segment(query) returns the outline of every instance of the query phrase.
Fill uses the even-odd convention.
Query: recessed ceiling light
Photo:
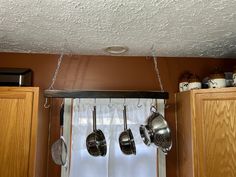
[[[128,47],[124,46],[116,45],[114,46],[110,46],[105,48],[104,50],[109,53],[112,54],[120,54],[124,53],[128,51]]]

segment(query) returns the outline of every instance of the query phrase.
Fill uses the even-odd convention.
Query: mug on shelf
[[[189,79],[188,90],[199,89],[201,89],[202,85],[200,80],[198,76],[196,75],[192,75]]]
[[[236,86],[236,69],[234,69],[233,76],[232,75],[233,82],[232,84],[235,88]]]
[[[226,87],[226,80],[224,76],[224,74],[216,73],[218,74],[211,74],[209,79],[208,82],[209,88],[222,88]]]

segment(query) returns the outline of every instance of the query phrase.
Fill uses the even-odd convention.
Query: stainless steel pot
[[[87,149],[90,155],[95,156],[105,156],[107,152],[107,148],[106,141],[105,137],[102,131],[98,129],[97,131],[96,126],[96,106],[94,106],[93,115],[93,132],[89,134],[86,140],[86,143]]]
[[[136,154],[136,148],[133,136],[131,129],[127,129],[127,119],[126,110],[126,106],[124,106],[123,114],[124,122],[124,131],[120,134],[119,138],[119,142],[120,148],[123,153],[127,155]]]
[[[141,125],[139,131],[140,129],[140,134],[144,142],[147,146],[149,146],[153,143],[165,153],[166,153],[170,150],[172,146],[171,131],[167,123],[162,115],[158,112],[154,106],[152,106],[151,109],[152,114],[148,117],[145,123],[145,125]]]

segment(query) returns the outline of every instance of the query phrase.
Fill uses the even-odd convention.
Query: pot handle
[[[94,132],[97,128],[96,127],[96,106],[94,106],[93,113],[93,130]]]
[[[126,105],[124,105],[123,113],[124,123],[124,130],[127,130],[127,118],[126,109]]]
[[[63,134],[64,118],[64,104],[62,104],[60,110],[60,136],[64,135]]]

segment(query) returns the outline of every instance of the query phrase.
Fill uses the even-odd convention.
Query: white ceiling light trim
[[[131,55],[142,56],[151,55],[150,49],[154,43],[159,56],[196,56],[219,57],[236,57],[236,1],[228,0],[155,0],[131,0],[127,1],[123,0],[95,0],[91,1],[83,0],[39,0],[35,1],[29,0],[0,0],[0,52],[24,52],[47,53],[70,53],[92,55],[108,55],[103,49],[107,46],[114,44],[122,44],[128,47],[130,50],[121,55]]]
[[[119,45],[115,45],[113,46],[106,47],[104,50],[108,53],[111,54],[122,54],[128,51],[128,47]]]

